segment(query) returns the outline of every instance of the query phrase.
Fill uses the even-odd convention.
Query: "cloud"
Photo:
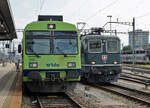
[[[88,27],[96,26],[101,27],[108,21],[107,15],[113,15],[112,20],[116,22],[116,18],[119,18],[120,21],[128,21],[132,22],[132,18],[137,16],[146,15],[142,18],[136,18],[136,28],[145,28],[149,29],[150,27],[150,19],[149,21],[150,15],[149,10],[150,10],[149,6],[150,2],[149,0],[45,0],[44,6],[43,7],[41,11],[41,14],[45,14],[50,15],[54,14],[55,15],[60,14],[64,15],[64,20],[65,22],[69,22],[75,24],[80,21],[86,22],[88,25]],[[28,23],[36,20],[39,12],[40,2],[40,0],[10,0],[14,16],[16,27],[17,28],[24,28]],[[126,26],[121,26],[112,24],[113,28],[118,30],[119,31],[123,31],[132,30],[132,27]],[[125,37],[123,36],[124,37],[120,39],[127,40],[126,38],[127,36],[123,39]],[[109,25],[105,27],[107,28],[105,29],[109,29]],[[99,11],[102,9],[104,11]],[[108,5],[112,3],[112,5]],[[108,7],[105,9],[103,8]]]

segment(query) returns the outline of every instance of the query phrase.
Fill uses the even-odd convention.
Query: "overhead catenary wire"
[[[142,19],[144,18],[144,19],[146,20],[144,20],[140,22],[138,22],[139,25],[143,24],[141,25],[145,24],[144,25],[146,24],[149,25],[147,22],[147,20],[145,18],[147,18],[150,17],[150,11],[142,15],[135,17],[137,20]]]
[[[138,16],[134,18],[139,19],[150,15],[150,11],[147,12],[139,16]],[[137,6],[136,5],[136,9],[138,6],[141,6],[141,2],[142,3],[146,0],[140,0]]]
[[[80,13],[79,13],[83,7],[88,3],[88,0],[82,0],[82,1],[80,1],[81,2],[80,5],[78,5],[78,7],[73,12],[71,12],[71,14],[69,14],[68,18],[72,19],[72,15],[74,15],[74,16]],[[60,9],[60,11],[58,12],[58,14],[62,13],[62,10],[64,10],[64,7]],[[77,19],[80,17],[76,18]],[[69,17],[70,15],[71,17]],[[75,19],[75,17],[74,18]],[[74,5],[74,4],[73,5]],[[65,16],[66,17],[66,16]],[[66,18],[65,19],[66,19]]]
[[[142,2],[143,4],[144,0],[139,0],[136,6],[136,8],[139,8],[141,5]]]
[[[45,0],[40,0],[40,4],[39,13],[40,16],[40,14],[44,4]]]
[[[89,17],[86,19],[89,20],[91,19],[101,12],[107,9],[108,8],[109,8],[117,2],[120,0],[114,0],[114,1],[104,7],[105,8],[100,9]]]
[[[137,19],[145,17],[150,15],[150,11],[142,15],[135,17]]]
[[[78,9],[77,9],[71,14],[74,14],[81,10],[85,5],[86,4],[88,0],[84,0],[80,5]],[[84,6],[83,7],[83,5],[84,5]]]

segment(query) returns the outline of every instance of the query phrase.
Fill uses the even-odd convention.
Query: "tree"
[[[128,46],[124,46],[122,50],[123,51],[132,51],[132,49],[130,45],[126,45]]]

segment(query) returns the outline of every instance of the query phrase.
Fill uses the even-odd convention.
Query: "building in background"
[[[149,39],[149,31],[144,31],[140,29],[139,30],[135,30],[135,50],[139,50],[144,48],[142,47],[148,45]],[[129,44],[131,47],[132,49],[133,47],[133,43],[132,45],[133,39],[133,31],[130,31],[129,34]]]

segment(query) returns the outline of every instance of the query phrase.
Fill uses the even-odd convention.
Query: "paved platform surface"
[[[12,64],[8,63],[3,67],[4,66],[0,65],[0,108],[7,108],[3,106],[7,106],[4,104],[8,104],[6,102],[8,97],[9,97],[11,92],[13,92],[13,90],[11,89],[14,82],[16,78],[17,73],[16,71],[15,64],[11,63]]]
[[[20,65],[20,70],[17,75],[17,79],[18,80],[14,81],[15,88],[13,93],[12,96],[9,106],[9,108],[21,108],[22,104],[22,70],[21,72],[22,69]]]

